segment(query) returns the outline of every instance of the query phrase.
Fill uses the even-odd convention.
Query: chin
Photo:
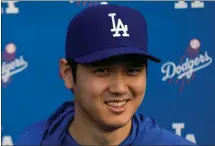
[[[108,128],[107,129],[111,130],[118,129],[123,127],[127,124],[129,123],[129,119],[127,117],[127,121],[124,117],[123,119],[121,118],[115,119],[113,118],[111,119],[104,124],[107,126],[104,126]]]

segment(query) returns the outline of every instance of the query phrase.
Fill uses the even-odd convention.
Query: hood
[[[41,145],[61,145],[66,134],[68,127],[71,123],[74,117],[74,102],[65,102],[64,104],[59,107],[56,111],[48,120],[47,124],[43,137],[41,141]]]
[[[56,111],[48,120],[46,128],[43,137],[41,141],[41,145],[62,145],[65,137],[67,133],[68,128],[72,121],[74,117],[74,102],[65,102],[64,104],[59,107]],[[157,125],[155,121],[146,117],[141,114],[135,114],[132,119],[132,129],[129,136],[119,145],[129,145],[138,144],[140,139],[143,140],[143,139],[147,139],[147,141],[145,141],[147,144],[151,142],[147,142],[149,140],[153,140],[156,136],[157,138],[156,134],[152,136],[151,135],[149,139],[149,133],[155,133],[152,131],[157,131],[158,129]]]

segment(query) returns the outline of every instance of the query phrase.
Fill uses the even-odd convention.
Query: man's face
[[[76,78],[76,82],[73,86],[73,92],[74,90],[76,108],[80,111],[78,112],[88,117],[92,121],[98,125],[102,126],[104,128],[119,128],[127,124],[138,108],[142,102],[145,93],[146,85],[146,70],[144,61],[143,57],[141,62],[139,58],[130,56],[129,58],[124,56],[122,57],[117,57],[103,61],[94,63],[93,64],[79,65],[77,67]]]

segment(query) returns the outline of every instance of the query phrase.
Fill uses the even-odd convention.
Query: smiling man
[[[29,127],[19,138],[16,145],[63,145],[67,146],[76,145],[193,145],[193,143],[162,128],[155,122],[155,120],[136,112],[143,100],[145,94],[147,77],[147,64],[148,60],[160,62],[158,58],[154,57],[148,53],[147,42],[147,26],[143,15],[137,11],[128,7],[113,5],[100,5],[88,8],[73,18],[69,24],[66,39],[66,57],[60,60],[60,68],[61,76],[64,81],[65,86],[74,93],[74,101],[66,102],[46,121],[37,123]]]

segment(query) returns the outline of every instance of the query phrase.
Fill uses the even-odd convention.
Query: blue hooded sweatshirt
[[[72,121],[74,117],[74,102],[65,102],[48,120],[36,123],[27,128],[23,134],[19,137],[15,144],[20,146],[25,145],[56,145],[71,146],[75,145],[78,146],[78,143],[69,135],[68,131],[68,127]],[[132,129],[129,136],[120,144],[120,146],[129,145],[195,145],[195,144],[181,137],[162,128],[156,123],[156,121],[141,114],[136,113],[132,119]]]

